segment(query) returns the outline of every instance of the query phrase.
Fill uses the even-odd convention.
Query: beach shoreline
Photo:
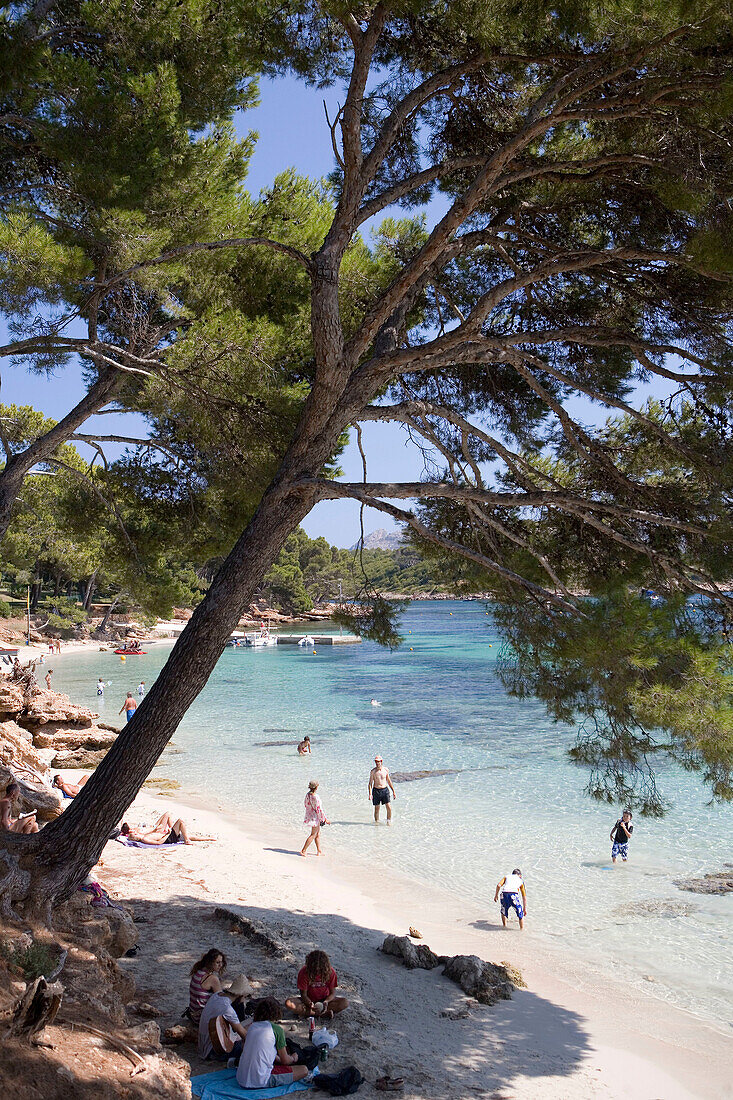
[[[282,828],[259,816],[216,805],[192,789],[157,794],[153,787],[142,792],[129,812],[131,823],[149,823],[164,810],[184,818],[194,831],[218,836],[218,842],[144,854],[109,842],[98,877],[124,898],[155,898],[171,908],[185,895],[191,905],[225,905],[291,941],[295,953],[317,943],[329,952],[367,1003],[374,995],[375,952],[386,933],[405,935],[410,925],[417,926],[429,946],[439,954],[474,954],[494,962],[507,961],[521,970],[529,988],[492,1008],[471,1004],[467,1018],[445,1017],[429,999],[408,997],[409,1019],[402,1018],[401,999],[408,987],[447,982],[428,972],[406,972],[393,960],[378,965],[377,997],[384,995],[390,1011],[378,1012],[372,1037],[364,1020],[366,1050],[384,1048],[385,1059],[401,1068],[421,1096],[503,1095],[501,1080],[511,1097],[549,1100],[591,1096],[675,1099],[732,1095],[733,1064],[725,1025],[711,1025],[653,996],[646,989],[615,981],[572,956],[572,928],[568,931],[568,947],[549,947],[533,937],[530,914],[525,932],[501,930],[497,910],[488,900],[483,912],[474,904],[353,857],[329,851],[329,832],[324,830],[324,858],[298,856],[303,830]],[[449,1077],[438,1072],[417,1083],[424,1061],[450,1065],[456,1033],[466,1029],[473,1036],[475,1085],[464,1083],[456,1092]],[[186,943],[179,964],[148,961],[160,986],[185,980]],[[416,1049],[401,1050],[382,1034],[387,1018],[394,1033],[409,1030]],[[138,983],[151,985],[144,958],[130,965]]]

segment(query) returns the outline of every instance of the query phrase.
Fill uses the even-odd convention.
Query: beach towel
[[[301,1081],[294,1082],[286,1086],[270,1088],[250,1089],[245,1089],[239,1086],[236,1081],[236,1069],[226,1069],[190,1078],[193,1095],[198,1097],[202,1100],[265,1100],[308,1089],[311,1085]]]
[[[159,849],[164,850],[180,844],[185,843],[182,837],[174,842],[163,844],[150,844],[146,842],[133,840],[128,837],[120,835],[114,838],[118,842],[129,847],[152,849]]]

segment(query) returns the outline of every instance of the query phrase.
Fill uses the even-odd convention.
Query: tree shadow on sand
[[[514,1081],[552,1079],[558,1095],[563,1095],[563,1079],[572,1075],[592,1049],[580,1016],[528,990],[516,990],[512,999],[487,1008],[468,998],[458,986],[442,976],[442,969],[406,971],[397,960],[378,951],[384,933],[359,925],[338,914],[315,915],[227,902],[226,906],[275,938],[276,946],[269,954],[226,920],[214,917],[214,903],[183,895],[163,903],[132,897],[128,901],[142,918],[138,956],[119,962],[138,984],[137,1000],[149,1000],[163,1010],[162,1027],[178,1023],[187,1003],[189,967],[213,945],[226,953],[229,961],[227,975],[246,973],[255,985],[256,995],[273,995],[282,1001],[294,994],[297,971],[306,953],[316,946],[328,952],[339,976],[339,988],[351,1001],[348,1010],[334,1021],[340,1040],[328,1071],[356,1064],[369,1082],[385,1073],[405,1077],[405,1097],[430,1095],[456,1098],[510,1087]],[[217,1068],[199,1060],[192,1044],[176,1048],[189,1061],[193,1075]],[[285,1028],[295,1039],[306,1039],[306,1022],[293,1019]]]

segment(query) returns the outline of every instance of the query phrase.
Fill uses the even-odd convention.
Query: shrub
[[[20,967],[27,981],[32,981],[43,975],[50,975],[56,966],[58,961],[53,951],[45,945],[33,943],[23,950],[6,942],[0,945],[0,951],[10,965]]]
[[[10,604],[6,601],[0,599],[0,618],[8,618],[12,617],[13,612]]]

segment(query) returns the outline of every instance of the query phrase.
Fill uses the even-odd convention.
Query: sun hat
[[[223,985],[222,991],[232,996],[247,996],[253,994],[253,988],[245,975],[241,973],[233,978],[229,983]]]

